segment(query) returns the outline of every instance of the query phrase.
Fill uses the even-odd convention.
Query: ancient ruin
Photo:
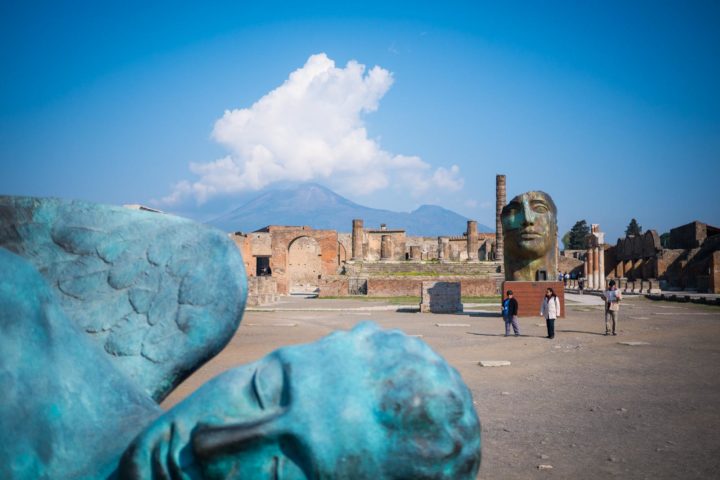
[[[230,235],[242,253],[251,288],[250,302],[254,304],[271,302],[272,295],[286,295],[292,293],[318,293],[325,296],[361,295],[378,296],[410,295],[420,296],[421,281],[461,281],[465,295],[493,295],[497,293],[500,265],[495,259],[495,234],[478,232],[477,221],[469,220],[463,235],[434,237],[408,236],[404,230],[388,228],[384,223],[377,228],[364,228],[363,219],[353,219],[351,233],[314,229],[308,226],[269,226],[251,233],[236,232]],[[257,301],[252,293],[255,287],[267,293],[263,300]]]
[[[564,252],[575,259],[565,259],[565,266],[570,265],[569,271],[577,277],[586,279],[585,289],[602,290],[609,279],[614,279],[622,291],[633,293],[656,293],[662,290],[686,290],[709,293],[720,293],[720,229],[698,221],[671,229],[666,247],[662,246],[660,237],[654,229],[637,236],[631,235],[618,239],[616,245],[609,245],[604,242],[604,234],[596,223],[591,226],[587,251]],[[577,280],[573,279],[569,287],[577,289]]]

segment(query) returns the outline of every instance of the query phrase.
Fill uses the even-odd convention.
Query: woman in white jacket
[[[548,334],[546,338],[550,339],[554,338],[554,327],[555,319],[560,316],[560,303],[559,299],[552,288],[548,288],[542,303],[540,315],[545,317],[547,326]]]

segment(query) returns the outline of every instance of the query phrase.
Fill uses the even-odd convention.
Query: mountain
[[[467,218],[444,208],[432,205],[424,205],[410,213],[370,208],[353,202],[318,184],[310,183],[287,189],[266,191],[244,205],[207,223],[223,230],[250,232],[271,225],[307,225],[317,229],[331,229],[343,232],[351,232],[353,218],[363,219],[365,228],[379,228],[381,223],[386,223],[389,229],[405,229],[408,235],[438,236],[443,235],[461,235],[467,228]],[[488,226],[478,224],[479,232],[488,232],[492,231]]]

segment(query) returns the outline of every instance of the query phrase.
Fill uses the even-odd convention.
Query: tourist
[[[608,317],[612,318],[612,335],[617,335],[616,331],[617,319],[619,308],[619,303],[622,298],[621,292],[617,288],[615,280],[610,280],[607,290],[603,292],[602,296],[605,301],[605,334],[607,337],[610,333]]]
[[[555,334],[554,327],[555,321],[560,315],[560,301],[552,288],[548,288],[542,303],[540,315],[545,316],[548,334],[546,338],[553,339]]]
[[[567,287],[567,283],[569,279],[569,275],[567,271],[566,271],[563,276],[563,281],[564,287]]]
[[[585,279],[582,277],[578,279],[578,284],[579,294],[581,295],[583,294],[584,286]]]
[[[507,290],[507,298],[502,303],[502,313],[505,325],[505,337],[510,336],[510,327],[512,324],[512,328],[516,337],[520,335],[519,326],[517,317],[518,309],[518,302],[513,296],[512,290]]]

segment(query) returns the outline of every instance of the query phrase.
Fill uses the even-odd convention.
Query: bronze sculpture
[[[529,191],[514,197],[502,210],[501,216],[503,229],[504,245],[504,258],[505,278],[509,281],[536,281],[551,280],[556,270],[557,260],[556,256],[557,244],[557,209],[550,195],[541,191]]]

